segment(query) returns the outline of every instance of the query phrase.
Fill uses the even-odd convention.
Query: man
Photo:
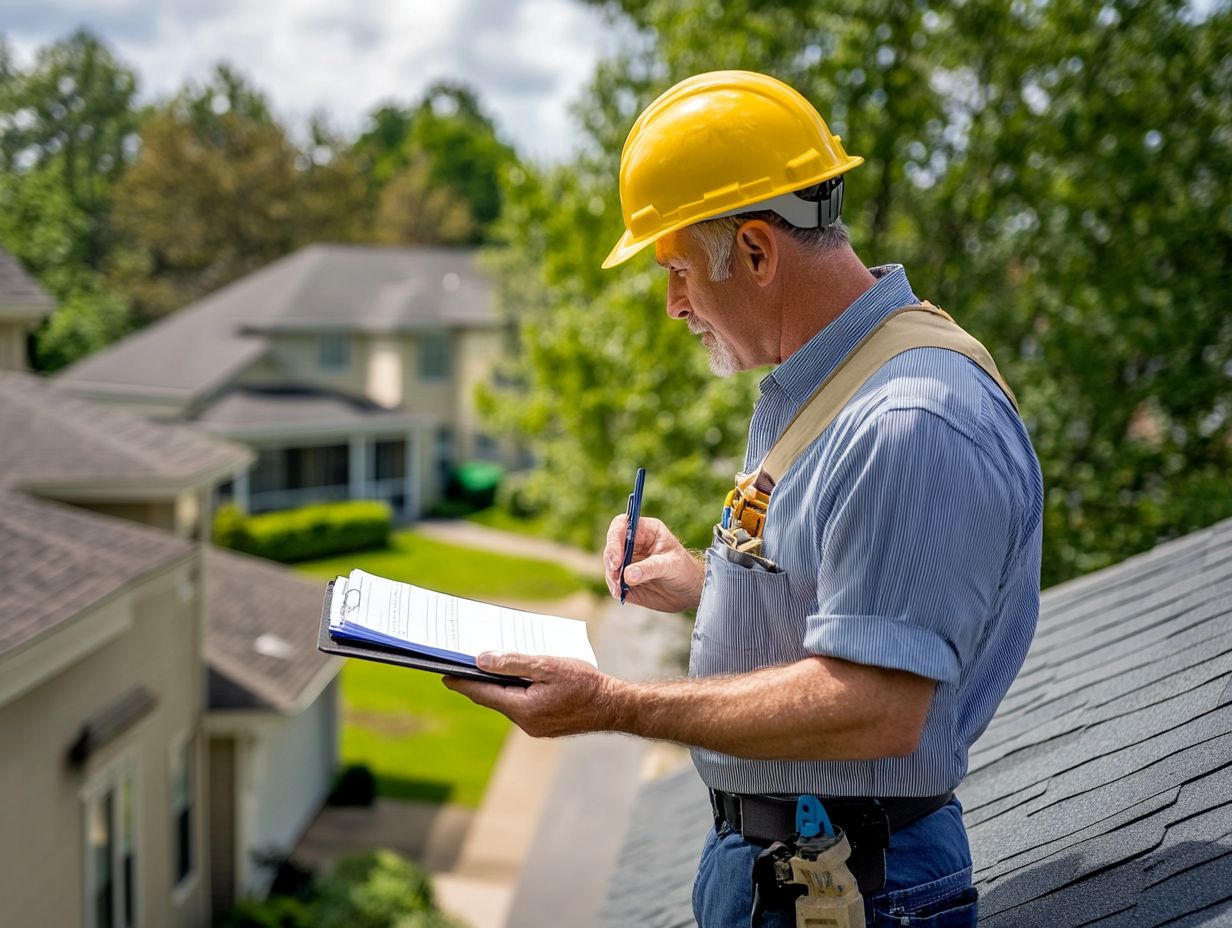
[[[730,504],[702,563],[657,519],[640,520],[633,563],[624,573],[631,602],[668,612],[697,608],[688,679],[638,685],[613,679],[580,662],[501,655],[482,656],[480,667],[532,679],[526,690],[451,680],[446,685],[503,712],[533,736],[603,730],[686,743],[711,794],[717,821],[703,851],[692,900],[702,927],[749,925],[755,860],[772,841],[790,838],[798,796],[815,796],[853,840],[852,868],[864,893],[868,924],[975,925],[970,853],[954,789],[966,771],[968,747],[984,729],[1025,657],[1038,611],[1042,489],[1037,461],[1010,394],[992,365],[940,347],[917,347],[876,366],[771,486],[764,523],[734,539]],[[806,99],[776,80],[747,72],[717,72],[688,79],[658,98],[633,125],[621,159],[621,199],[627,230],[604,266],[617,264],[650,245],[669,276],[667,312],[699,335],[718,376],[771,364],[751,421],[745,471],[752,474],[820,385],[852,360],[899,309],[918,304],[901,265],[868,269],[853,252],[839,218],[843,173],[857,166]],[[611,523],[604,554],[609,588],[618,595],[625,516]],[[795,925],[789,903],[759,915],[762,925]]]

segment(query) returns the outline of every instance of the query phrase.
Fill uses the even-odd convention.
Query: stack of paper
[[[584,621],[538,614],[460,598],[384,578],[357,569],[334,581],[328,625],[331,637],[475,666],[475,656],[485,651],[493,651],[576,658],[597,666]]]

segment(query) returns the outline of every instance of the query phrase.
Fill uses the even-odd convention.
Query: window
[[[181,887],[193,873],[193,847],[194,839],[193,802],[194,788],[192,739],[186,737],[181,743],[173,747],[171,754],[170,781],[170,791],[171,801],[170,816],[172,832],[171,843],[172,882],[175,887]]]
[[[451,374],[451,343],[448,333],[430,333],[422,336],[419,342],[419,375],[421,380],[447,380]]]
[[[131,764],[105,774],[88,793],[85,801],[87,928],[136,928],[136,868],[137,864],[136,799],[135,778]]]
[[[324,334],[319,337],[319,364],[321,369],[327,371],[343,371],[348,369],[350,365],[350,341],[348,336],[343,334]]]

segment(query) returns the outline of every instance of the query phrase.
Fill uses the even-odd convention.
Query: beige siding
[[[456,390],[455,397],[455,419],[458,431],[458,455],[460,459],[477,458],[476,438],[484,429],[476,407],[475,394],[478,385],[487,381],[501,350],[502,342],[500,332],[471,330],[459,334],[458,348],[456,352],[457,366],[455,373]]]
[[[136,522],[174,533],[177,527],[177,503],[173,501],[141,502],[86,502],[74,501],[74,505],[95,512]]]
[[[27,355],[27,331],[29,324],[23,321],[0,320],[0,370],[28,370]]]
[[[207,863],[204,858],[205,773],[201,736],[201,649],[199,565],[195,562],[149,579],[106,610],[127,610],[132,622],[127,631],[53,677],[0,707],[0,886],[4,923],[31,928],[72,928],[85,922],[85,847],[83,791],[117,765],[130,760],[137,770],[137,878],[138,916],[140,925],[191,928],[208,924]],[[171,883],[170,745],[185,733],[195,741],[195,876],[174,899]],[[72,769],[65,758],[84,721],[136,685],[146,686],[158,702],[147,717],[89,758],[83,770]],[[82,617],[83,623],[102,616],[102,611]]]
[[[443,379],[424,379],[421,372],[420,341],[419,336],[403,336],[401,340],[404,347],[404,369],[403,410],[432,417],[441,425],[454,425],[451,421],[454,409],[455,381],[457,366],[457,338],[452,339],[454,352],[450,362],[451,377]]]
[[[358,396],[366,395],[368,338],[357,334],[350,337],[349,364],[345,370],[335,371],[324,370],[320,364],[320,339],[315,335],[280,334],[270,337],[270,361],[284,372],[285,378],[298,382],[309,383]]]

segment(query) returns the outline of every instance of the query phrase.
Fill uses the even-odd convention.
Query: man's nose
[[[669,271],[668,277],[667,302],[666,311],[669,317],[676,319],[681,319],[688,315],[690,310],[684,283],[675,273]]]

